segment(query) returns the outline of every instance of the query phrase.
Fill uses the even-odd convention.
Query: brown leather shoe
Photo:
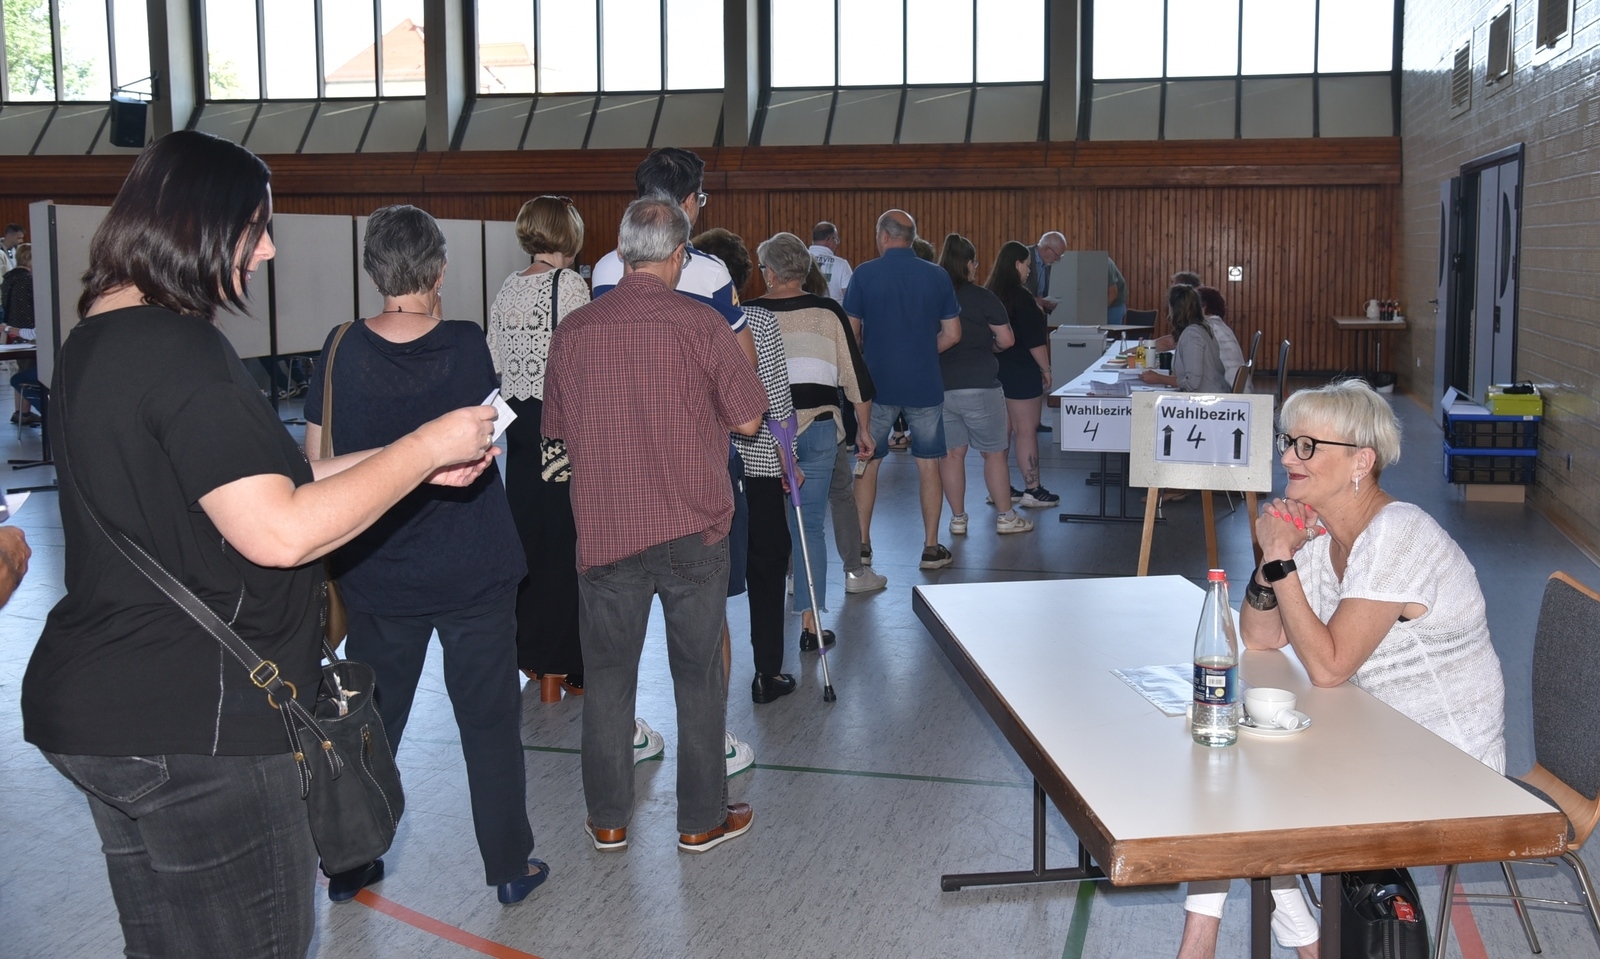
[[[741,802],[728,805],[727,817],[722,825],[708,832],[699,834],[680,834],[679,850],[692,853],[702,853],[728,840],[742,835],[749,830],[753,822],[753,811],[749,804]]]
[[[595,827],[591,821],[586,818],[585,827],[585,832],[590,837],[595,849],[602,852],[615,852],[624,851],[627,847],[626,828],[604,829]]]

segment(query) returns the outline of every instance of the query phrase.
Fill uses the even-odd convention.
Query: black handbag
[[[74,489],[92,520],[124,557],[216,640],[238,662],[280,716],[300,772],[302,797],[306,803],[310,829],[326,875],[357,869],[382,855],[391,845],[404,808],[404,795],[389,740],[374,701],[375,677],[369,665],[341,659],[325,640],[322,647],[326,660],[312,710],[299,703],[294,685],[282,677],[276,664],[262,659],[210,608],[123,532],[110,530],[78,487],[68,456],[66,437],[62,434],[61,453]],[[309,735],[316,759],[307,758],[305,735]],[[60,430],[65,417],[60,416],[52,424]]]
[[[1426,923],[1415,883],[1407,870],[1403,868],[1343,873],[1341,887],[1341,959],[1425,959],[1428,955],[1428,937]]]

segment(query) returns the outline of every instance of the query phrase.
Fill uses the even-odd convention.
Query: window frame
[[[1157,140],[1166,140],[1168,88],[1170,84],[1198,81],[1232,81],[1234,85],[1234,139],[1242,139],[1244,86],[1245,81],[1308,79],[1311,84],[1312,106],[1312,138],[1321,137],[1321,82],[1323,78],[1389,77],[1391,90],[1392,128],[1397,136],[1400,128],[1401,93],[1400,88],[1404,0],[1394,0],[1391,64],[1387,71],[1325,72],[1320,70],[1320,16],[1323,0],[1313,0],[1313,56],[1311,73],[1243,74],[1244,32],[1243,0],[1237,0],[1240,10],[1234,72],[1215,75],[1174,77],[1168,75],[1169,11],[1170,0],[1162,0],[1162,68],[1160,77],[1122,77],[1097,79],[1094,74],[1094,10],[1098,0],[1082,0],[1082,40],[1080,48],[1080,95],[1077,140],[1089,140],[1096,84],[1127,83],[1160,84],[1160,98]]]
[[[4,16],[0,14],[0,105],[29,105],[98,104],[106,102],[124,91],[149,96],[149,91],[130,90],[132,84],[152,79],[150,74],[125,83],[118,75],[116,51],[116,25],[115,7],[118,0],[103,0],[105,10],[107,43],[106,48],[108,89],[107,98],[63,99],[64,66],[62,50],[62,33],[60,0],[47,0],[50,22],[52,64],[53,98],[43,100],[13,100],[11,93],[9,71],[9,60],[6,49]],[[148,15],[142,19],[148,33]]]
[[[1040,113],[1035,142],[1047,139],[1051,66],[1049,45],[1054,3],[1044,0],[1041,32],[1045,40],[1042,52],[1042,74],[1039,80],[1007,81],[980,81],[978,72],[979,12],[977,0],[973,0],[972,35],[972,79],[967,82],[907,83],[909,64],[909,30],[907,25],[911,0],[902,0],[901,41],[901,84],[841,84],[841,4],[846,0],[834,0],[833,85],[774,86],[772,75],[772,41],[770,16],[765,18],[760,33],[760,96],[751,132],[751,144],[762,144],[768,110],[774,93],[829,93],[830,99],[824,135],[820,145],[830,145],[841,94],[897,90],[901,93],[892,143],[898,145],[903,135],[907,101],[915,92],[965,89],[968,99],[964,144],[971,141],[979,90],[999,88],[1027,88],[1040,90]]]

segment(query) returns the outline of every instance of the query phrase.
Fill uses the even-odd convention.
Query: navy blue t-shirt
[[[493,464],[471,485],[462,489],[424,484],[406,496],[372,526],[336,552],[331,565],[345,602],[351,610],[387,616],[425,615],[475,605],[516,584],[526,575],[526,561],[497,469]],[[358,320],[339,344],[333,367],[332,443],[335,454],[386,446],[431,420],[459,408],[479,405],[499,385],[482,328],[465,321],[444,321],[422,336],[405,344],[387,341]],[[306,420],[322,425],[323,362],[338,327],[328,335],[305,401]]]
[[[862,350],[877,391],[876,402],[891,406],[924,407],[937,406],[943,402],[944,386],[936,340],[942,320],[959,317],[961,311],[948,274],[935,264],[921,260],[908,248],[889,248],[880,257],[857,268],[846,291],[844,308],[848,315],[862,320]]]

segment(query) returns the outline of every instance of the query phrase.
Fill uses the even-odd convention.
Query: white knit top
[[[1424,605],[1428,613],[1410,621],[1396,623],[1352,678],[1353,683],[1497,771],[1505,770],[1504,685],[1500,664],[1489,635],[1484,599],[1473,567],[1461,549],[1426,512],[1411,503],[1393,502],[1382,508],[1354,543],[1342,583],[1334,574],[1329,553],[1331,537],[1320,536],[1300,550],[1296,560],[1302,586],[1318,619],[1329,622],[1341,600],[1351,598]]]
[[[555,327],[566,314],[590,302],[589,289],[580,275],[570,268],[527,275],[515,272],[505,280],[491,307],[486,333],[487,341],[496,371],[501,374],[501,395],[519,400],[542,399],[544,374],[552,334]],[[560,291],[554,291],[552,281],[560,274]]]

